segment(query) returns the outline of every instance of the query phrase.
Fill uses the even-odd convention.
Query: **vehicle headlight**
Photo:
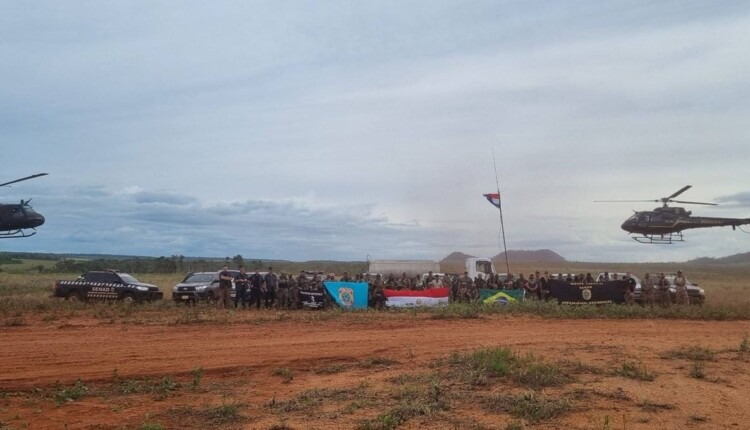
[[[199,292],[205,292],[208,288],[207,284],[202,286],[200,286],[196,287],[196,291]]]
[[[144,286],[136,286],[136,289],[140,291],[144,291],[144,292],[149,290],[149,288]]]

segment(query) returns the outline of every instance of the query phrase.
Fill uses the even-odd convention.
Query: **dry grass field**
[[[389,429],[683,429],[750,428],[750,301],[746,295],[749,269],[684,266],[687,276],[706,289],[706,306],[653,311],[637,306],[570,308],[547,303],[527,303],[506,308],[458,305],[437,309],[347,312],[341,311],[222,310],[207,306],[181,307],[168,301],[132,306],[115,303],[73,303],[48,298],[54,280],[70,276],[50,274],[0,274],[0,429]],[[671,265],[603,265],[569,264],[538,268],[554,272],[645,271],[675,271]],[[141,280],[159,285],[167,293],[182,275],[137,275]],[[514,271],[527,273],[537,267],[514,267]]]

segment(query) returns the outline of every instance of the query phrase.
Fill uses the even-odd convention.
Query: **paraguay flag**
[[[442,288],[433,288],[425,290],[395,290],[385,289],[385,295],[387,299],[386,306],[393,307],[437,306],[438,305],[448,304],[449,300],[449,290],[446,286]]]
[[[492,204],[498,208],[501,208],[500,195],[499,193],[491,193],[487,194],[482,195]]]

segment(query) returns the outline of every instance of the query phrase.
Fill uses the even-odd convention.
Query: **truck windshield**
[[[477,261],[476,264],[476,270],[483,273],[487,274],[491,274],[492,273],[491,262],[487,261]]]
[[[187,283],[208,283],[212,282],[214,274],[212,273],[202,273],[200,274],[194,274],[188,277],[184,282]]]

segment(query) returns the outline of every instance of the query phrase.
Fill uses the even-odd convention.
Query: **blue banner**
[[[345,309],[367,309],[368,305],[368,284],[363,282],[362,283],[348,282],[339,282],[325,281],[323,284],[330,295],[339,306]]]

